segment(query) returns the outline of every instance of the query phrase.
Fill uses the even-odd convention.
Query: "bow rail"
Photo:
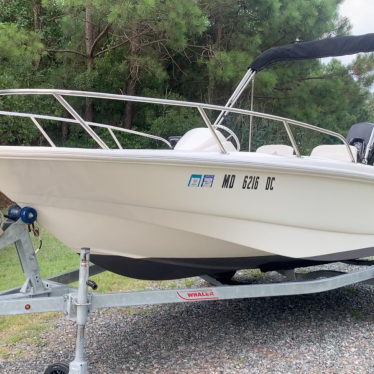
[[[349,145],[345,138],[341,135],[335,132],[305,123],[282,117],[253,111],[224,106],[192,102],[123,95],[69,90],[45,89],[11,89],[7,90],[0,90],[0,96],[13,95],[49,95],[54,96],[73,118],[66,118],[36,114],[5,111],[0,111],[0,115],[22,117],[29,117],[52,147],[56,146],[45,131],[40,125],[37,119],[41,119],[81,124],[84,129],[98,144],[103,149],[109,149],[105,142],[93,131],[92,127],[107,128],[118,148],[123,149],[117,137],[115,136],[114,131],[124,132],[149,138],[164,142],[171,148],[171,144],[165,139],[161,137],[145,133],[109,125],[85,121],[65,100],[64,96],[117,100],[122,101],[127,101],[194,108],[198,110],[204,122],[211,132],[222,154],[228,154],[214,129],[221,127],[212,124],[205,110],[234,113],[249,116],[267,119],[282,123],[286,130],[297,157],[302,157],[289,125],[293,125],[312,130],[338,138],[345,145],[350,158],[352,162],[356,162]]]

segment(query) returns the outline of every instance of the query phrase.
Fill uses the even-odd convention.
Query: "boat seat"
[[[310,156],[313,157],[325,158],[344,161],[351,161],[351,159],[348,153],[346,146],[344,144],[340,145],[322,145],[315,147],[312,151]],[[353,146],[350,146],[353,155],[355,160],[357,161],[357,148]]]
[[[207,151],[216,152],[221,151],[216,141],[208,128],[194,128],[186,133],[175,145],[174,150],[178,151],[182,151],[186,150],[191,151]],[[226,140],[223,134],[219,131],[215,130],[216,133],[223,146],[227,152],[238,152],[234,146],[231,142]]]
[[[281,145],[273,144],[271,145],[266,145],[259,147],[256,151],[256,153],[277,154],[275,155],[293,155],[294,151],[293,147],[285,145]]]

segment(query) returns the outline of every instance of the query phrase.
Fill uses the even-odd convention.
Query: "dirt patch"
[[[7,208],[14,203],[7,197],[7,196],[0,192],[0,208]]]

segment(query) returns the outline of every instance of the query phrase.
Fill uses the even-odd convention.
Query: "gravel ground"
[[[374,286],[356,285],[320,294],[298,296],[189,303],[131,308],[118,308],[95,311],[89,319],[86,332],[86,351],[90,374],[139,373],[179,374],[202,373],[206,374],[241,373],[309,373],[374,373],[374,311],[373,306]],[[47,364],[61,361],[70,362],[74,355],[75,328],[72,323],[56,318],[55,326],[39,335],[40,344],[27,347],[15,342],[18,348],[27,352],[23,357],[8,361],[0,361],[0,373],[42,373]],[[276,273],[268,273],[264,276],[250,280],[255,283],[281,281],[282,277]],[[359,268],[340,264],[332,264],[322,269],[355,270]],[[195,286],[206,287],[205,281],[196,279]],[[239,274],[238,279],[245,277]]]

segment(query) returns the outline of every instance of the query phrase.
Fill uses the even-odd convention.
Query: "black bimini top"
[[[250,64],[249,68],[257,72],[262,70],[272,63],[283,61],[317,59],[327,57],[334,57],[354,54],[362,52],[374,52],[374,33],[370,34],[355,36],[350,36],[329,38],[321,40],[309,42],[297,43],[281,47],[274,47],[269,49],[262,53]]]

